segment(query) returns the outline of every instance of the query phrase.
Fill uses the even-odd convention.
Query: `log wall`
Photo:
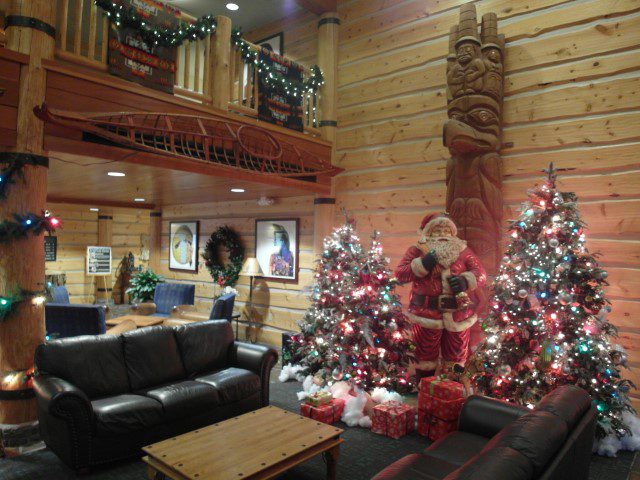
[[[308,292],[306,287],[312,283],[312,274],[314,266],[313,250],[314,209],[312,196],[278,198],[272,206],[259,206],[255,200],[221,202],[191,205],[170,206],[162,208],[162,245],[160,273],[171,282],[196,284],[196,306],[199,311],[208,314],[212,307],[214,295],[219,294],[220,288],[213,280],[202,259],[205,245],[212,233],[221,226],[228,225],[237,231],[245,248],[246,256],[255,256],[255,218],[299,218],[299,281],[294,283],[257,279],[254,283],[253,302],[258,315],[257,321],[262,325],[259,330],[259,341],[280,346],[282,331],[298,330],[296,322],[301,319],[308,304]],[[199,220],[199,269],[197,274],[173,271],[169,270],[169,242],[170,222]],[[249,295],[249,278],[241,276],[237,286],[236,311],[243,314],[242,320],[246,320],[245,306]],[[246,321],[240,326],[240,337],[245,339],[247,332]]]

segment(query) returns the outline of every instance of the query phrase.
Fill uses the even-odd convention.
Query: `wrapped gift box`
[[[428,377],[422,379],[419,387],[418,408],[428,414],[445,421],[453,421],[457,420],[465,400],[464,395],[465,388],[461,383],[435,377]]]
[[[421,435],[426,436],[432,441],[438,440],[438,439],[443,437],[449,433],[457,430],[457,419],[455,420],[446,421],[427,413],[423,410],[418,410],[418,433]]]
[[[316,406],[326,405],[330,404],[333,399],[332,395],[328,392],[321,391],[323,392],[317,392],[308,396],[305,401],[307,403],[311,405]]]
[[[329,404],[315,406],[308,403],[302,403],[300,409],[301,415],[324,423],[331,424],[340,420],[345,404],[345,400],[341,399],[332,399]]]
[[[461,398],[463,398],[465,393],[465,388],[461,383],[441,377],[433,376],[422,378],[419,385],[419,389],[420,395],[427,394],[446,400],[451,400]]]
[[[413,430],[415,425],[415,412],[409,405],[393,403],[377,405],[373,408],[371,432],[397,439],[402,437]]]

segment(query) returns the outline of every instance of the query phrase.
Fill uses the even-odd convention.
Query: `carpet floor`
[[[359,428],[349,428],[339,422],[337,426],[346,428],[338,466],[338,478],[342,480],[365,480],[370,478],[390,463],[408,454],[421,452],[429,444],[426,439],[414,433],[397,440],[374,434],[367,430]],[[0,460],[0,480],[60,480],[75,479],[76,475],[70,471],[48,448],[13,458]],[[640,465],[634,453],[622,452],[618,457],[613,459],[594,456],[591,465],[590,480],[640,480]],[[147,480],[145,465],[139,459],[96,470],[79,478],[85,480]],[[292,411],[298,411],[298,404],[295,393],[300,390],[300,384],[293,382],[283,384],[276,380],[271,383],[271,404]],[[319,480],[325,478],[325,466],[321,457],[316,457],[287,472],[278,480]],[[277,379],[275,370],[271,378]]]

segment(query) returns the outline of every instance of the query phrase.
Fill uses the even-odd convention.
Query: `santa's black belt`
[[[417,294],[413,294],[409,304],[419,307],[427,306],[428,309],[433,310],[457,310],[458,308],[455,296],[444,295],[436,296],[430,296]]]

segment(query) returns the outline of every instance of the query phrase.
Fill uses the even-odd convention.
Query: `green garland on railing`
[[[145,18],[138,14],[137,9],[131,6],[126,7],[110,0],[94,0],[95,4],[102,9],[108,17],[114,21],[117,26],[123,25],[137,30],[145,42],[150,45],[157,45],[169,47],[176,47],[181,45],[185,41],[194,41],[198,39],[204,39],[216,30],[216,21],[213,15],[208,15],[200,17],[193,23],[180,22],[179,26],[175,28],[153,28],[148,26],[145,21]]]
[[[237,29],[233,29],[232,34],[232,41],[239,50],[244,63],[249,64],[253,64],[258,70],[258,74],[265,85],[273,89],[294,97],[303,96],[310,93],[315,93],[324,83],[324,79],[321,70],[317,65],[313,65],[310,69],[311,73],[308,78],[300,82],[292,81],[286,78],[277,72],[271,70],[271,67],[260,60],[259,52],[252,50],[250,44],[242,36],[242,32]]]
[[[54,216],[48,211],[44,211],[42,215],[38,215],[31,213],[24,215],[13,213],[14,220],[8,220],[0,221],[0,244],[8,242],[15,239],[25,238],[30,233],[37,236],[46,231],[50,234],[54,233],[56,229],[60,227],[60,220]]]

